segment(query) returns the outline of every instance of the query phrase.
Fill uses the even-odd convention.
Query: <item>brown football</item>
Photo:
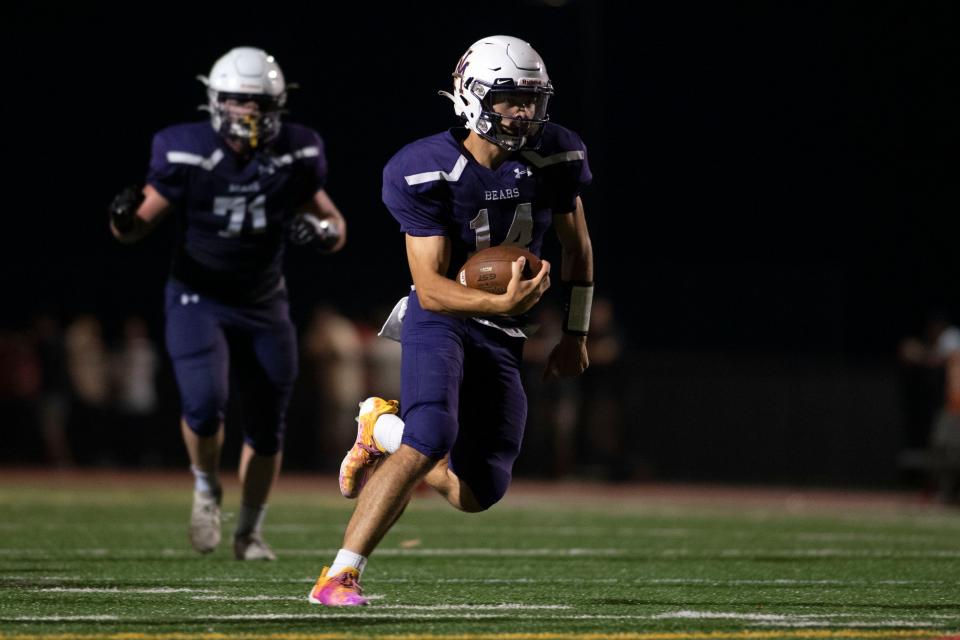
[[[499,245],[478,251],[471,256],[460,269],[457,278],[460,284],[471,288],[478,289],[497,294],[504,294],[511,277],[511,263],[521,256],[527,258],[522,273],[522,279],[532,279],[541,269],[541,260],[526,249],[511,245]]]

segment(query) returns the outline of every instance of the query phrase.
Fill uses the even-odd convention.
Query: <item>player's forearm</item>
[[[561,280],[565,282],[593,282],[593,261],[591,240],[587,234],[578,238],[576,243],[567,243],[562,246]]]
[[[431,274],[415,282],[416,290],[421,307],[430,311],[468,317],[479,316],[499,315],[505,312],[503,296],[493,294],[463,286],[456,282],[439,274]]]
[[[311,210],[321,222],[325,220],[335,227],[337,238],[338,238],[335,244],[327,249],[327,253],[334,253],[342,249],[346,242],[347,238],[347,226],[346,221],[341,212],[324,189],[320,189],[315,194],[311,204]]]
[[[592,245],[585,217],[582,200],[578,195],[573,211],[567,214],[554,216],[554,223],[559,241],[562,249],[561,280],[565,282],[578,282],[585,283],[593,281],[593,268]]]
[[[589,329],[593,292],[593,267],[592,248],[589,235],[584,228],[583,232],[567,236],[563,243],[561,272],[564,319],[562,327],[565,339],[577,339],[583,346]]]

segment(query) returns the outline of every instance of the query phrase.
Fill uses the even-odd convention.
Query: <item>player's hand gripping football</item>
[[[137,186],[128,186],[115,196],[111,202],[108,209],[111,221],[115,229],[122,234],[130,231],[134,228],[136,220],[136,212],[145,198],[141,188]]]
[[[290,227],[290,240],[294,245],[312,248],[321,253],[327,253],[337,246],[341,236],[340,229],[336,223],[327,219],[320,219],[310,213],[303,213],[296,216],[292,221]]]
[[[537,304],[545,291],[550,288],[550,280],[549,276],[550,264],[547,260],[542,260],[540,270],[533,278],[525,280],[521,278],[526,258],[520,257],[511,264],[511,277],[503,297],[506,306],[505,315],[519,315],[528,311]]]

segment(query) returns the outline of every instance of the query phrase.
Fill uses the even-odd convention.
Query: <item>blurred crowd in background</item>
[[[531,398],[525,449],[515,468],[519,476],[624,481],[663,479],[782,481],[899,486],[925,490],[947,504],[960,502],[960,329],[941,313],[931,313],[916,335],[905,337],[886,365],[889,375],[847,368],[833,375],[822,362],[811,375],[795,362],[780,371],[743,356],[708,357],[631,351],[609,298],[595,300],[589,344],[591,367],[580,379],[542,382],[542,369],[560,327],[557,305],[543,304],[536,310],[539,329],[525,347],[525,385]],[[141,317],[129,316],[115,327],[104,327],[95,315],[79,315],[67,320],[41,313],[25,328],[0,331],[0,422],[4,431],[3,464],[75,467],[180,468],[187,464],[179,437],[178,394],[160,336]],[[300,330],[300,372],[289,413],[284,465],[289,469],[333,473],[354,437],[357,403],[370,394],[399,397],[400,344],[377,336],[378,326],[348,316],[325,304],[313,308]],[[227,418],[227,430],[236,429],[243,415],[242,398],[232,398]],[[778,418],[762,414],[766,405],[779,407],[796,418]],[[812,374],[819,386],[804,390]],[[889,474],[874,471],[887,464]]]
[[[187,463],[178,431],[178,393],[160,336],[152,335],[144,318],[129,316],[112,331],[91,314],[78,315],[68,321],[43,313],[21,330],[0,332],[0,423],[5,431],[2,461],[21,465],[151,467],[183,466]],[[559,338],[559,310],[544,304],[537,318],[540,329],[526,345],[526,388],[532,393],[527,435],[529,452],[519,464],[518,472],[547,477],[583,476],[624,481],[639,472],[631,467],[623,411],[625,370],[623,337],[609,299],[599,298],[594,305],[590,375],[582,379],[545,383],[540,379],[548,354]],[[329,305],[315,306],[300,334],[300,373],[289,412],[285,467],[333,473],[356,436],[355,418],[359,401],[372,394],[398,399],[400,387],[400,344],[377,336],[378,327],[348,317]],[[242,420],[242,398],[232,397],[227,419],[228,431]]]
[[[901,367],[904,413],[903,430],[903,449],[898,457],[908,479],[915,476],[931,478],[940,502],[960,504],[960,328],[952,324],[945,314],[938,310],[930,313],[919,335],[907,337],[901,342],[898,354]]]

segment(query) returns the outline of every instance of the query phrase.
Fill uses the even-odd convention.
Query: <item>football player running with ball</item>
[[[313,129],[281,121],[287,94],[283,73],[273,57],[258,48],[238,47],[218,59],[202,82],[207,85],[209,121],[171,126],[154,135],[148,176],[144,188],[127,188],[110,205],[111,232],[122,242],[135,242],[146,235],[171,212],[179,223],[178,241],[165,294],[166,342],[181,396],[181,430],[196,481],[188,536],[194,549],[202,553],[214,551],[221,539],[220,512],[222,493],[218,472],[228,394],[229,369],[234,369],[244,415],[244,442],[239,463],[242,505],[233,540],[234,557],[241,560],[276,559],[260,533],[268,497],[281,466],[285,414],[298,368],[295,330],[289,316],[288,296],[281,268],[285,240],[322,254],[338,251],[347,239],[344,219],[324,189],[327,169],[322,140]]]
[[[548,121],[547,108],[553,89],[542,59],[528,43],[513,37],[495,36],[476,41],[460,59],[453,74],[453,93],[445,93],[466,125],[406,145],[388,162],[383,173],[383,201],[405,234],[407,256],[414,291],[397,305],[382,333],[400,338],[402,345],[401,402],[370,398],[360,404],[357,439],[341,465],[340,490],[348,498],[360,496],[334,562],[323,570],[309,597],[311,602],[331,606],[367,605],[359,581],[370,554],[401,514],[417,484],[424,480],[460,511],[483,512],[501,499],[510,483],[513,463],[519,454],[528,404],[521,382],[520,364],[526,328],[524,317],[550,285],[550,266],[545,260],[534,278],[521,280],[522,259],[514,263],[506,293],[499,295],[463,286],[453,279],[471,252],[497,245],[516,245],[539,255],[545,234],[552,223],[563,247],[561,278],[567,307],[562,338],[550,355],[544,376],[577,376],[588,367],[586,342],[593,285],[592,251],[579,192],[591,179],[584,145],[576,133]]]

